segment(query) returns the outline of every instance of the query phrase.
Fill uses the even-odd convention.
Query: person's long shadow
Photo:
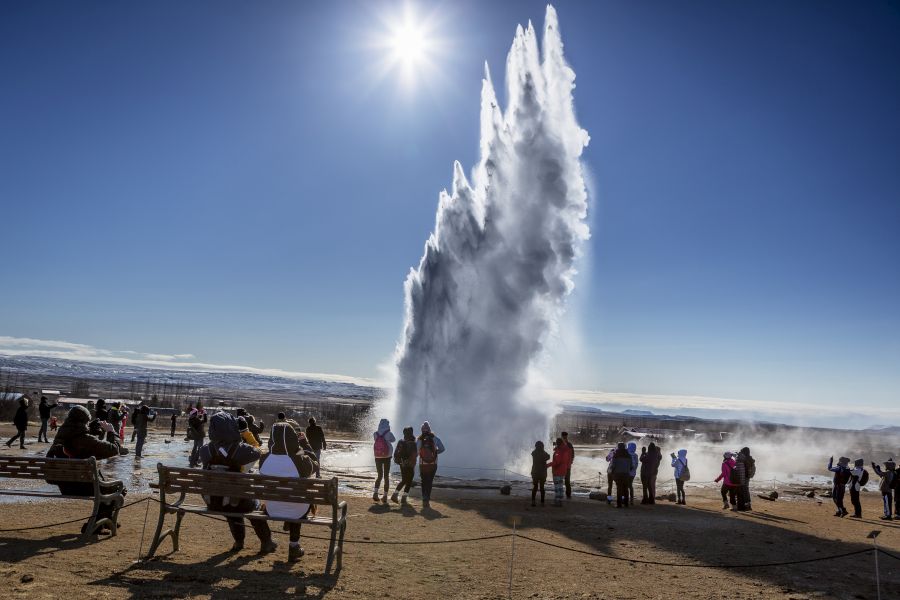
[[[768,513],[754,514],[750,517],[737,513],[663,503],[618,510],[603,502],[569,501],[563,508],[550,507],[534,509],[524,497],[514,497],[505,502],[486,502],[471,500],[452,504],[454,508],[476,511],[484,517],[507,526],[513,516],[522,517],[518,529],[521,533],[565,545],[560,536],[598,553],[640,559],[650,559],[644,553],[663,551],[660,562],[721,566],[721,570],[789,589],[818,592],[825,589],[835,597],[859,597],[860,590],[872,587],[871,552],[825,561],[805,563],[782,567],[737,568],[736,566],[810,559],[872,549],[871,543],[864,538],[871,528],[868,523],[861,524],[859,543],[828,539],[827,520],[819,535],[785,528],[793,519]],[[900,561],[882,560],[880,569],[882,589],[900,589]],[[659,567],[684,571],[687,576],[698,573],[697,568]],[[562,550],[548,548],[548,552],[566,552]]]
[[[158,597],[184,597],[198,594],[216,598],[253,597],[261,595],[286,595],[295,594],[309,598],[323,598],[337,583],[339,573],[326,574],[305,568],[303,563],[295,564],[277,560],[270,569],[259,570],[242,568],[259,559],[259,555],[244,554],[235,556],[232,552],[220,552],[200,562],[187,564],[168,561],[166,555],[133,564],[102,579],[91,581],[90,585],[119,587],[127,593],[127,598]],[[317,561],[309,567],[323,567]]]

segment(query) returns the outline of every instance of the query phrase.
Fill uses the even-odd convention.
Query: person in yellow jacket
[[[238,424],[240,433],[243,441],[248,444],[256,448],[260,448],[260,443],[249,429],[247,421],[242,417],[238,417]]]

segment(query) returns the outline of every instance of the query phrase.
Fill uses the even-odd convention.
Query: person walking
[[[755,477],[756,471],[755,460],[751,455],[749,447],[743,447],[740,451],[738,456],[744,465],[744,478],[738,490],[738,510],[747,511],[752,511],[752,503],[750,489],[750,481]]]
[[[189,466],[193,468],[197,467],[200,463],[199,454],[200,450],[204,445],[204,440],[206,436],[206,425],[208,418],[201,404],[198,402],[197,407],[190,411],[188,422],[188,439],[193,441],[193,446],[189,460]]]
[[[837,509],[834,516],[839,517],[843,517],[849,514],[844,505],[844,498],[846,486],[850,479],[849,458],[845,457],[840,457],[837,465],[833,465],[833,455],[830,459],[827,467],[829,471],[834,473],[833,481],[832,496],[833,501]]]
[[[28,412],[29,400],[28,396],[24,396],[18,400],[20,401],[12,422],[18,432],[6,442],[6,447],[10,447],[18,438],[21,450],[25,448],[25,440],[28,423]]]
[[[564,491],[565,475],[570,465],[569,458],[569,448],[560,436],[554,443],[554,450],[551,462],[546,463],[546,467],[551,467],[554,486],[554,506],[562,506],[562,500],[564,496]]]
[[[156,413],[150,410],[149,406],[143,405],[134,411],[133,424],[134,432],[136,433],[137,443],[135,449],[135,458],[141,458],[144,445],[148,432],[147,430],[148,424],[155,421],[157,417]]]
[[[564,443],[567,447],[569,452],[570,462],[567,469],[565,477],[565,494],[567,499],[571,499],[571,477],[572,465],[574,461],[574,457],[575,453],[573,444],[568,440],[568,432],[564,431],[560,433]]]
[[[268,453],[262,457],[259,470],[260,474],[282,477],[309,478],[314,471],[314,462],[302,447],[299,433],[288,422],[280,421],[273,425],[270,435],[270,440],[274,440]],[[277,501],[267,501],[265,506],[266,514],[277,519],[302,519],[310,512],[311,504]],[[288,527],[289,535],[288,562],[297,562],[305,553],[300,544],[301,523],[289,523]]]
[[[48,400],[45,396],[41,396],[40,402],[38,407],[41,424],[38,435],[37,441],[39,442],[49,443],[49,440],[47,436],[49,421],[51,417],[51,411],[59,405],[57,404],[49,404]]]
[[[715,483],[722,482],[721,491],[720,489],[723,502],[723,509],[728,509],[737,510],[737,489],[732,480],[732,476],[736,463],[733,452],[724,452],[721,467],[721,471],[714,481]]]
[[[538,490],[540,491],[541,503],[543,507],[545,503],[545,487],[547,476],[547,462],[551,457],[546,451],[543,442],[539,440],[535,442],[535,447],[531,454],[532,458],[532,464],[531,475],[533,484],[531,498],[531,506],[536,507],[536,497]]]
[[[896,515],[892,518],[892,495],[897,483],[896,463],[891,458],[884,463],[883,471],[874,461],[872,464],[874,472],[880,477],[879,490],[882,494],[884,515],[880,518],[883,520],[891,520],[900,516]]]
[[[850,516],[853,518],[862,518],[862,509],[860,501],[860,490],[868,483],[869,477],[869,473],[864,467],[864,459],[860,458],[854,461],[854,467],[851,471],[850,490],[851,503],[854,508],[854,514]]]
[[[637,449],[636,443],[632,442],[627,444],[627,449],[632,461],[632,465],[629,471],[628,487],[629,497],[629,501],[632,506],[634,503],[634,488],[633,483],[636,476],[639,463],[639,458],[636,451]]]
[[[417,457],[417,445],[413,427],[405,427],[403,430],[403,439],[398,442],[394,454],[394,461],[399,465],[401,472],[401,480],[397,485],[390,499],[395,503],[399,502],[405,505],[408,503],[407,497],[413,482]],[[402,488],[402,498],[397,498]]]
[[[57,433],[46,456],[52,458],[84,459],[88,458],[105,459],[120,455],[120,446],[116,441],[108,442],[89,433],[88,424],[91,419],[90,413],[84,406],[74,406],[69,411]],[[57,485],[62,494],[76,496],[93,497],[95,493],[94,484],[90,482],[55,482],[48,479],[48,483]],[[121,491],[124,495],[126,491],[122,482],[100,480],[100,494],[108,494]],[[116,505],[108,502],[100,504],[97,513],[97,519],[111,518]],[[104,433],[113,432],[113,426],[107,422],[101,422],[100,426]],[[109,533],[112,529],[105,525],[98,533]],[[82,533],[86,529],[87,523],[82,526]]]
[[[382,418],[379,423],[378,428],[373,434],[374,442],[373,447],[377,476],[374,486],[373,497],[373,501],[379,501],[379,491],[382,481],[384,482],[384,491],[381,501],[387,504],[388,498],[388,493],[390,485],[389,480],[391,464],[391,460],[393,455],[393,443],[396,439],[390,428],[389,420]]]
[[[228,413],[218,412],[210,418],[209,443],[202,445],[199,451],[199,460],[205,469],[218,471],[241,472],[261,458],[260,450],[243,442],[240,435],[236,417]],[[241,499],[217,496],[202,496],[209,508],[215,511],[235,513],[245,513],[259,509],[259,500],[245,498]],[[251,524],[261,544],[260,553],[269,553],[277,550],[277,544],[272,540],[270,528],[265,520],[250,519]],[[226,518],[234,543],[230,551],[237,552],[243,549],[246,531],[244,518],[239,516],[230,516]]]
[[[688,466],[687,449],[678,449],[677,456],[673,453],[670,455],[672,460],[671,465],[674,469],[674,477],[676,485],[677,504],[686,505],[686,497],[684,487],[684,483],[690,479],[690,471]]]
[[[612,461],[612,475],[615,483],[616,493],[616,508],[627,508],[629,505],[629,489],[630,485],[629,481],[633,463],[632,456],[623,442],[619,442],[617,446]]]
[[[421,433],[416,442],[419,461],[419,467],[422,490],[423,508],[430,508],[431,493],[438,466],[438,455],[444,452],[445,448],[440,438],[434,434],[428,421],[424,421],[421,427]]]
[[[316,477],[320,479],[321,459],[322,452],[327,449],[327,444],[323,429],[318,425],[314,417],[310,417],[308,421],[309,424],[306,428],[306,437],[316,456]]]

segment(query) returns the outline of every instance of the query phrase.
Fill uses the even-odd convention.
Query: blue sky
[[[438,191],[450,183],[454,158],[471,167],[477,158],[479,93],[484,60],[500,79],[516,23],[543,20],[544,2],[421,2],[417,13],[432,20],[443,43],[411,85],[396,73],[381,73],[385,50],[372,46],[404,12],[401,2],[6,2],[0,4],[0,198],[5,245],[0,300],[0,335],[164,355],[190,354],[203,362],[373,377],[392,351],[402,324],[402,282],[433,226]],[[577,73],[576,110],[592,139],[584,158],[594,183],[589,256],[580,274],[576,320],[581,353],[554,385],[638,394],[698,395],[761,401],[882,406],[896,405],[900,386],[900,12],[897,2],[557,2],[568,59]]]

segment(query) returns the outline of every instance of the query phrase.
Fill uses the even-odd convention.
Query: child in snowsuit
[[[839,517],[845,516],[850,513],[846,509],[843,501],[845,493],[846,485],[849,481],[851,476],[849,466],[848,468],[850,458],[844,457],[839,458],[838,465],[833,466],[833,455],[828,462],[828,470],[835,473],[833,480],[832,498],[837,510],[834,516]]]
[[[884,515],[880,518],[883,520],[892,520],[892,516],[893,488],[895,487],[897,474],[896,471],[896,465],[892,458],[884,463],[884,471],[876,463],[872,462],[873,470],[881,479],[879,489],[883,496]]]
[[[864,467],[864,459],[861,458],[854,461],[854,467],[851,471],[850,492],[851,502],[854,508],[853,518],[862,518],[862,511],[860,501],[860,490],[867,484],[869,477],[868,473]]]

